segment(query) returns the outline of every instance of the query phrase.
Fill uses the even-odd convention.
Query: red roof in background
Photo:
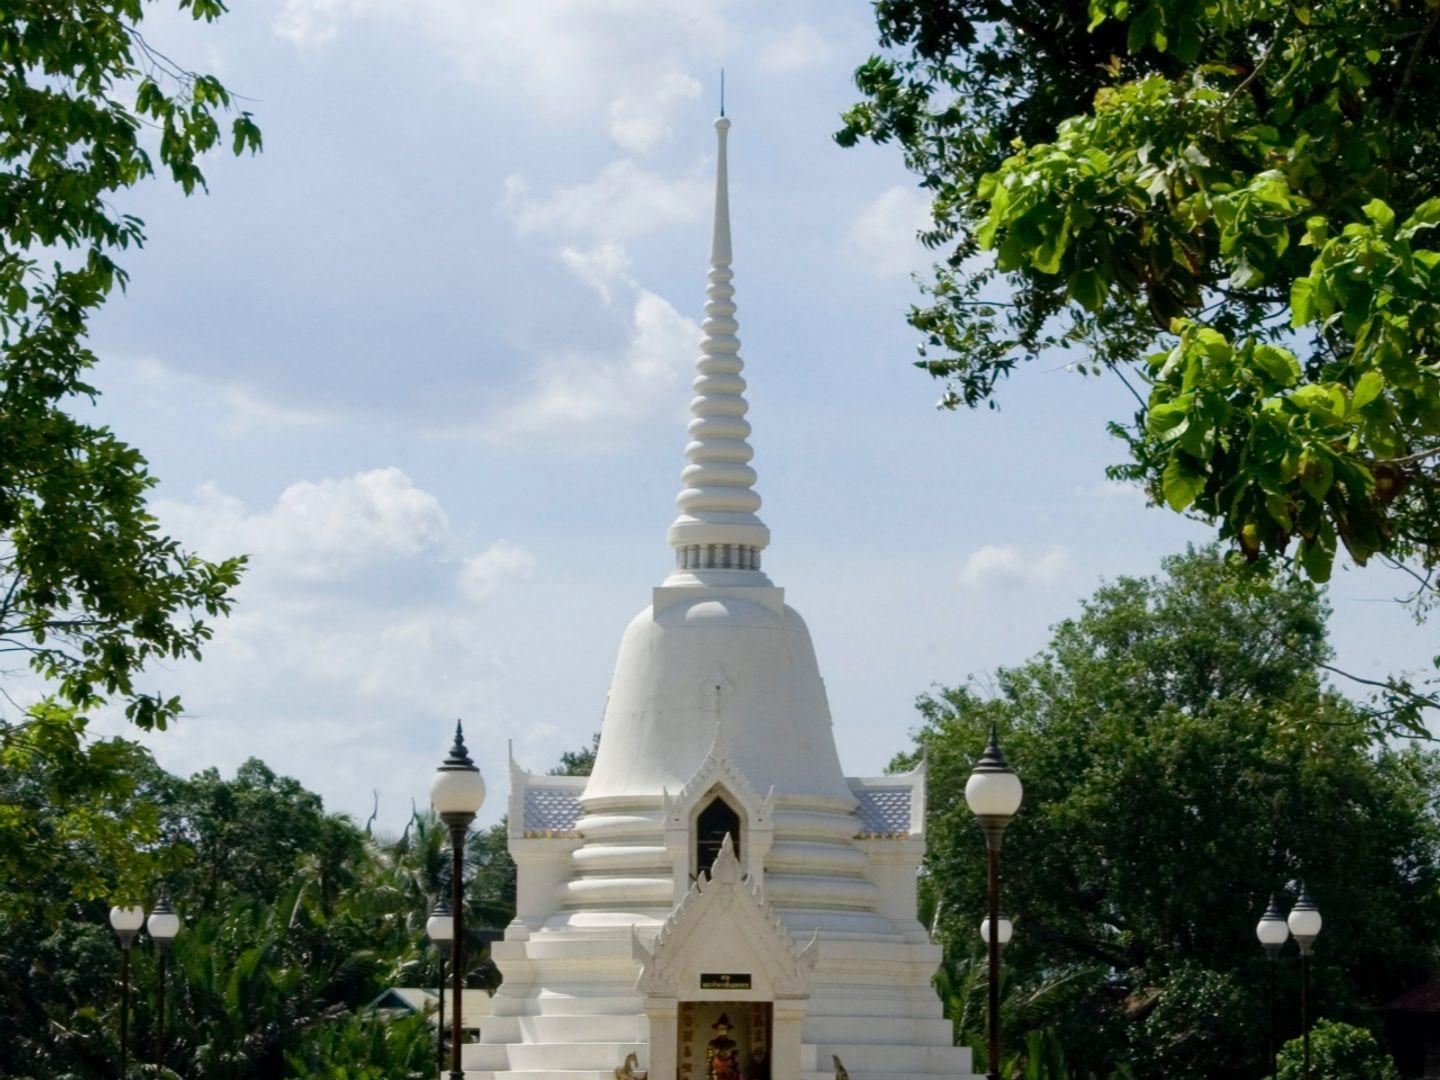
[[[1440,974],[1433,977],[1427,982],[1403,994],[1381,1007],[1387,1011],[1426,1013],[1436,1012],[1440,1014]]]

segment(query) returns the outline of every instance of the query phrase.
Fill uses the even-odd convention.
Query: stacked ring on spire
[[[705,320],[691,407],[690,440],[685,452],[688,463],[682,473],[683,489],[676,498],[681,514],[669,531],[681,569],[759,569],[759,552],[768,545],[769,531],[755,514],[762,502],[754,488],[756,473],[749,463],[754,453],[747,440],[752,428],[744,417],[748,413],[734,297],[728,203],[726,136],[730,122],[722,118],[716,125],[719,138],[715,216]]]

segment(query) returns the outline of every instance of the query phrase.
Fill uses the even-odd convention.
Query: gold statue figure
[[[730,1037],[732,1027],[727,1014],[722,1013],[711,1028],[718,1033],[707,1045],[707,1080],[743,1080],[739,1062],[739,1047],[735,1040]]]

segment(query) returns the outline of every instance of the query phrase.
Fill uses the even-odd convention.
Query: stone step
[[[492,998],[492,1013],[496,1016],[519,1017],[535,1015],[565,1015],[570,1016],[607,1014],[637,1016],[643,1014],[643,1001],[638,994],[608,994],[598,990],[595,994],[562,994],[546,991],[530,994],[520,991],[508,995],[503,988]]]
[[[927,1046],[951,1046],[953,1042],[953,1025],[948,1019],[873,1015],[869,1016],[809,1016],[802,1021],[801,1036],[803,1043],[818,1044],[836,1044],[861,1039],[868,1044]]]
[[[636,1053],[642,1061],[647,1057],[648,1045],[638,1042],[590,1042],[586,1043],[519,1043],[501,1044],[489,1043],[467,1044],[462,1051],[462,1064],[465,1069],[501,1071],[542,1072],[608,1068],[613,1076],[613,1070],[622,1064],[629,1053]]]
[[[614,1080],[614,1070],[562,1070],[526,1071],[506,1070],[496,1071],[467,1069],[463,1074],[465,1080]]]
[[[937,994],[927,984],[924,988],[900,992],[891,987],[861,993],[831,994],[812,1000],[807,1011],[807,1019],[824,1018],[856,1018],[889,1017],[928,1020],[943,1018],[943,1010]]]
[[[536,936],[526,941],[498,942],[491,945],[491,957],[498,962],[509,960],[562,958],[608,958],[629,961],[632,955],[630,935],[598,934],[576,934],[572,935],[546,934]]]
[[[510,1016],[493,1016],[487,1019],[481,1030],[481,1043],[640,1042],[646,1034],[644,1018],[631,1012],[622,1014],[592,1013],[576,1015],[555,1014]]]

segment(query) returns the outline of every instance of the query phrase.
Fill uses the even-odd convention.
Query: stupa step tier
[[[610,1080],[629,1054],[636,1054],[642,1069],[648,1065],[646,1042],[628,1043],[535,1043],[510,1045],[476,1044],[466,1046],[463,1058],[465,1076],[471,1080],[488,1080],[512,1077],[539,1080],[554,1077],[599,1077]],[[949,1021],[942,1021],[946,1026],[946,1042],[941,1045],[917,1045],[904,1043],[802,1042],[801,1065],[804,1076],[834,1078],[833,1058],[839,1058],[853,1078],[882,1077],[886,1080],[907,1080],[922,1077],[944,1077],[951,1080],[970,1072],[970,1050],[949,1045]],[[864,1034],[852,1031],[851,1039]]]

